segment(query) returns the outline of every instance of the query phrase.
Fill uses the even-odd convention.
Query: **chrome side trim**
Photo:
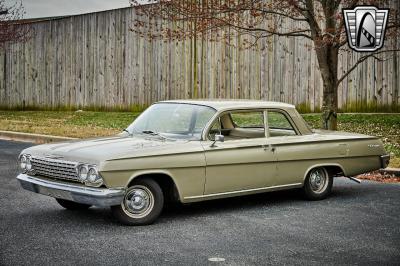
[[[242,190],[226,192],[209,194],[205,195],[194,196],[184,197],[184,199],[197,199],[214,197],[225,196],[233,196],[237,194],[248,193],[257,193],[266,192],[272,190],[276,190],[285,188],[289,189],[290,188],[295,188],[303,185],[301,184],[303,183],[292,183],[294,184],[290,184],[275,186],[266,187],[251,189]]]
[[[126,190],[122,188],[114,189],[100,188],[88,187],[81,185],[69,184],[52,181],[47,180],[25,174],[19,174],[17,178],[24,189],[37,193],[56,198],[59,198],[85,204],[100,206],[110,206],[119,205],[122,201]]]

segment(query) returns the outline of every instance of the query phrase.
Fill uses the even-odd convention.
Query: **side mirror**
[[[224,135],[218,134],[217,135],[216,133],[215,138],[216,143],[217,141],[220,142],[224,142]]]
[[[210,147],[215,147],[216,142],[224,142],[224,135],[220,134],[216,134],[214,137],[214,141],[211,145]]]

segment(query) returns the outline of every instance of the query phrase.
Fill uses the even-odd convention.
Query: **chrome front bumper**
[[[70,184],[61,183],[42,179],[24,174],[19,174],[17,178],[24,189],[37,193],[57,198],[73,201],[79,203],[106,207],[109,206],[119,205],[122,201],[124,197],[125,191],[124,189],[118,189],[96,188],[86,187]]]

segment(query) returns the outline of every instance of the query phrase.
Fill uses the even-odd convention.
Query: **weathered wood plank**
[[[207,36],[181,41],[172,41],[156,39],[150,40],[131,30],[136,19],[144,21],[149,20],[129,8],[40,22],[31,24],[36,35],[25,44],[15,44],[5,51],[0,51],[0,106],[4,108],[21,107],[69,107],[73,108],[98,107],[120,107],[143,106],[159,100],[197,97],[202,98],[244,98],[283,101],[295,104],[303,104],[313,110],[322,106],[322,81],[319,73],[317,61],[310,42],[305,39],[289,39],[274,37],[262,40],[251,49],[244,49],[243,44],[246,36],[230,36],[226,43],[222,41],[210,41]],[[343,81],[338,90],[339,107],[350,107],[355,110],[366,104],[377,107],[381,106],[398,105],[400,93],[399,77],[400,73],[399,66],[400,54],[389,59],[379,62],[371,59],[366,61]],[[356,62],[360,55],[347,49],[339,57],[338,72],[342,75]],[[177,28],[177,22],[164,22],[157,25]],[[294,27],[294,23],[282,22],[284,27]],[[188,28],[193,27],[187,23],[179,22],[181,26]],[[217,34],[209,32],[210,37]]]

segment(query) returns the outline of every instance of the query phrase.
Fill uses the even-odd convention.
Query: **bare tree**
[[[272,36],[282,36],[292,38],[306,38],[312,42],[316,54],[323,83],[323,93],[322,120],[323,128],[337,130],[338,90],[339,84],[360,64],[371,57],[381,60],[380,55],[389,52],[399,52],[398,46],[365,54],[352,66],[349,66],[348,71],[339,76],[338,69],[338,58],[340,50],[347,44],[346,38],[342,8],[351,8],[358,4],[376,5],[381,7],[387,5],[388,1],[331,0],[283,0],[279,1],[269,0],[171,0],[149,1],[157,4],[142,5],[144,1],[133,0],[133,5],[147,15],[153,18],[159,18],[168,20],[192,22],[193,27],[176,27],[172,29],[164,29],[163,36],[169,38],[189,37],[198,35],[211,36],[208,32],[226,28],[232,29],[238,34],[244,34],[251,35],[255,41]],[[398,10],[391,10],[386,38],[397,38],[399,26]],[[279,27],[281,20],[293,21],[296,27],[288,29]],[[148,26],[140,20],[134,26]]]
[[[23,17],[24,13],[24,9],[21,2],[17,2],[10,6],[5,5],[5,0],[0,0],[0,48],[3,48],[9,44],[16,42],[24,41],[28,39],[30,34],[30,30],[27,25],[23,25],[20,21]]]

